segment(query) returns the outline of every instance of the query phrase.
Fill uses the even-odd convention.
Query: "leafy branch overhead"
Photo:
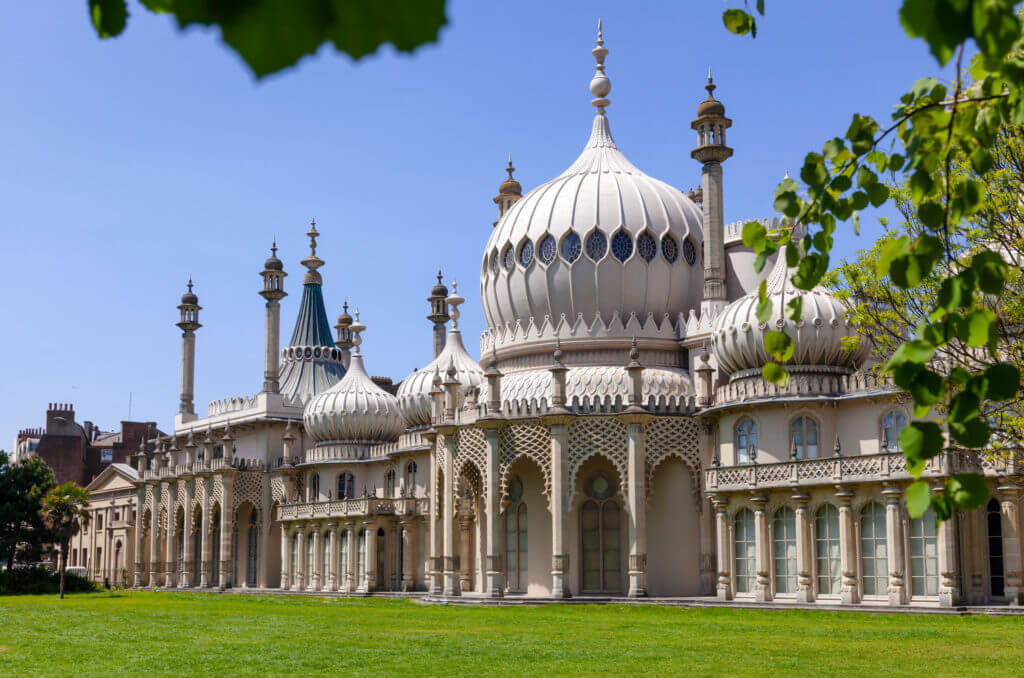
[[[446,24],[445,0],[139,0],[139,5],[152,12],[173,15],[180,30],[192,25],[216,26],[220,28],[222,40],[241,57],[257,77],[261,78],[296,64],[302,57],[316,53],[324,43],[332,43],[337,50],[357,59],[373,54],[384,44],[390,44],[399,52],[410,52],[422,45],[437,41],[440,29]],[[127,0],[87,0],[91,19],[98,36],[104,39],[119,36],[127,26],[129,15]]]
[[[828,274],[835,230],[844,221],[859,233],[859,213],[869,206],[879,207],[893,198],[880,173],[906,181],[907,201],[920,228],[912,234],[889,238],[879,250],[873,275],[900,290],[926,290],[923,316],[895,341],[882,369],[913,399],[915,419],[902,431],[899,442],[913,476],[919,477],[928,461],[946,450],[993,450],[994,413],[1016,401],[1021,385],[1021,369],[1007,358],[1007,346],[1021,343],[1020,329],[998,325],[1010,279],[1019,279],[1019,266],[1005,261],[1006,249],[993,240],[977,239],[972,248],[960,247],[965,222],[1000,218],[987,188],[997,180],[993,147],[1001,132],[1024,127],[1024,37],[1016,3],[1008,0],[903,0],[899,18],[908,37],[922,39],[941,66],[955,60],[956,76],[951,84],[923,77],[903,97],[886,126],[869,116],[854,114],[845,135],[828,140],[819,152],[807,153],[798,181],[787,178],[775,189],[775,209],[802,226],[773,233],[753,221],[745,226],[742,240],[757,253],[755,268],[761,272],[768,258],[781,250],[794,271],[791,283],[799,291],[813,290]],[[931,507],[943,521],[956,509],[971,510],[986,502],[989,493],[981,474],[952,476],[939,493],[918,479],[907,491],[907,508],[914,517]],[[762,369],[765,379],[783,384],[788,378],[784,364],[793,354],[793,339],[783,330],[765,334],[765,350],[775,359]],[[723,14],[723,23],[733,34],[757,36],[755,17],[747,9],[731,8]],[[770,317],[772,301],[761,290],[758,317]],[[802,311],[798,296],[787,305],[787,317],[798,322]],[[978,51],[965,72],[964,51],[972,40]],[[756,2],[756,13],[764,15],[764,2]],[[1016,452],[1022,447],[1019,437],[1010,447]],[[967,355],[967,360],[953,361],[955,355]]]

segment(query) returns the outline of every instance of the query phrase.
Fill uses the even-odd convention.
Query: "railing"
[[[425,498],[406,497],[398,498],[365,497],[356,499],[286,504],[278,508],[278,520],[346,518],[368,516],[401,516],[424,515],[429,512],[429,500]]]
[[[764,381],[758,371],[755,378],[739,379],[716,388],[714,400],[715,405],[768,397],[822,395],[894,390],[895,386],[891,377],[859,372],[847,375],[841,374],[793,374],[785,387]]]

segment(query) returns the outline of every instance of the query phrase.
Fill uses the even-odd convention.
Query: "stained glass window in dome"
[[[629,258],[633,252],[633,242],[631,237],[624,231],[620,230],[612,237],[612,252],[616,258],[623,262]]]
[[[556,244],[554,239],[550,234],[541,241],[539,249],[539,257],[544,264],[549,264],[554,260],[556,253]]]
[[[586,244],[586,252],[588,257],[596,262],[603,257],[607,249],[607,238],[601,231],[594,231],[587,237]]]
[[[662,239],[661,244],[661,248],[662,254],[666,261],[671,264],[675,263],[678,259],[678,245],[675,239],[670,235],[666,234]]]
[[[533,259],[534,251],[534,245],[532,241],[528,240],[521,246],[519,253],[519,260],[522,266],[525,267],[529,266]]]
[[[506,247],[503,256],[503,265],[506,270],[512,270],[514,263],[514,250],[510,245]]]
[[[637,249],[640,255],[645,261],[650,262],[654,259],[657,253],[657,244],[654,238],[648,232],[644,231],[637,237]]]
[[[498,257],[496,253],[492,254],[490,262],[490,267],[492,274],[497,274],[499,268]]]
[[[683,255],[688,265],[693,266],[696,261],[696,250],[692,240],[688,238],[683,241]]]
[[[581,253],[581,239],[576,233],[571,232],[563,239],[561,249],[562,256],[567,262],[571,263],[578,259]]]

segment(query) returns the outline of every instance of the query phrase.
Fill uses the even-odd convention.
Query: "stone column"
[[[767,496],[758,494],[753,496],[751,500],[754,505],[756,580],[754,591],[755,600],[759,602],[766,602],[772,599],[770,574],[771,570],[771,558],[772,550],[769,535],[768,523],[766,511]]]
[[[475,519],[470,507],[460,507],[458,518],[460,533],[460,592],[473,591],[473,535]]]
[[[435,439],[434,450],[430,457],[430,483],[428,492],[429,500],[429,532],[428,536],[429,546],[429,565],[427,574],[429,595],[434,596],[440,596],[443,590],[441,581],[442,569],[440,563],[442,559],[440,547],[442,529],[438,519],[445,503],[443,495],[438,496],[438,478],[440,471],[438,460],[439,447]]]
[[[628,561],[629,583],[628,597],[646,597],[646,513],[645,480],[646,458],[644,425],[652,419],[651,415],[641,414],[632,414],[621,417],[626,424],[628,454],[626,488],[626,497],[628,521],[629,563]]]
[[[907,603],[907,593],[905,579],[905,551],[902,514],[901,508],[903,491],[900,487],[886,485],[881,492],[885,496],[886,510],[886,520],[888,575],[888,605],[893,606],[899,606]]]
[[[194,383],[195,347],[195,332],[191,329],[184,329],[182,335],[182,359],[181,388],[179,412],[183,414],[194,414],[194,409],[193,405]]]
[[[223,502],[220,514],[221,519],[220,530],[220,566],[219,589],[224,590],[233,587],[234,566],[232,550],[232,543],[234,523],[233,496],[233,475],[226,474],[222,476]],[[225,458],[229,454],[225,444]]]
[[[172,588],[176,586],[176,566],[177,562],[176,553],[176,542],[175,533],[176,523],[173,508],[175,503],[172,498],[176,496],[175,488],[166,483],[162,484],[168,489],[167,524],[165,548],[165,587]]]
[[[136,517],[133,536],[134,546],[134,587],[139,588],[143,586],[143,569],[144,563],[142,549],[142,534],[144,530],[143,519],[143,515],[145,503],[145,485],[138,485],[136,488]]]
[[[196,525],[200,531],[200,546],[201,550],[200,559],[199,587],[206,588],[210,585],[211,564],[210,566],[211,553],[210,534],[213,523],[211,513],[211,485],[206,477],[197,477],[196,482],[202,483],[204,488],[202,506],[201,521]],[[208,463],[210,452],[207,444],[204,462]]]
[[[265,339],[265,369],[264,373],[265,379],[263,390],[270,393],[277,393],[279,389],[279,358],[280,352],[279,348],[280,334],[279,328],[280,320],[280,302],[268,297],[266,302]]]
[[[719,600],[732,600],[731,584],[732,578],[732,558],[730,557],[731,545],[729,536],[728,499],[722,495],[716,495],[713,500],[715,509],[716,539],[717,580],[716,595]]]
[[[485,594],[488,598],[503,598],[502,563],[503,541],[503,532],[500,520],[500,474],[499,465],[500,443],[500,429],[496,426],[490,426],[484,429],[487,448],[485,489],[486,513],[486,530],[487,580]]]
[[[365,557],[364,567],[365,577],[365,593],[372,593],[376,588],[377,579],[376,566],[377,546],[376,523],[372,520],[366,520],[363,524],[366,538],[364,555]]]
[[[1024,605],[1024,577],[1022,571],[1020,508],[1021,487],[1007,480],[997,488],[997,494],[1000,504],[1002,516],[1002,534],[1005,595],[1011,606]]]
[[[408,518],[404,518],[400,523],[401,528],[402,550],[402,559],[401,566],[402,576],[399,587],[402,592],[407,592],[413,590],[413,578],[412,563],[415,562],[413,555],[415,540],[413,536],[413,532],[415,525],[414,519]]]
[[[281,571],[280,590],[286,590],[290,587],[291,571],[291,544],[294,531],[290,525],[283,524],[281,534]]]
[[[939,586],[938,594],[940,607],[948,607],[959,605],[962,601],[959,566],[957,555],[958,544],[957,515],[955,512],[949,519],[938,524],[937,544],[938,552]],[[943,489],[941,485],[934,489],[940,493]]]
[[[345,580],[345,591],[353,594],[361,583],[356,581],[357,570],[358,544],[358,535],[356,530],[355,523],[350,521],[346,523],[348,550],[346,561]]]
[[[338,576],[337,572],[339,559],[338,554],[339,541],[337,531],[337,523],[330,521],[327,525],[327,530],[329,562],[325,564],[328,572],[326,586],[329,591],[338,591]]]
[[[807,509],[808,502],[810,497],[807,493],[797,491],[792,498],[796,505],[795,515],[797,562],[797,582],[796,601],[805,603],[814,601],[814,592],[811,575],[812,571],[812,563],[813,543]]]
[[[178,482],[185,482],[185,504],[183,508],[182,567],[178,584],[181,589],[193,586],[193,580],[192,565],[194,557],[191,530],[193,515],[192,506],[194,494],[194,484],[191,478],[185,477]]]
[[[322,577],[321,576],[323,566],[322,559],[322,553],[321,534],[319,525],[312,525],[310,537],[312,544],[312,555],[311,562],[309,566],[310,573],[308,589],[311,591],[315,591],[321,588]]]
[[[295,591],[302,591],[304,587],[306,570],[306,535],[302,525],[300,524],[296,526],[296,571],[292,588]]]
[[[568,428],[573,418],[567,415],[557,415],[544,418],[550,429],[551,479],[552,560],[552,598],[570,598],[571,593],[567,580],[569,564],[569,555],[566,548],[564,532],[565,502],[565,480],[567,469]],[[553,378],[557,381],[559,376],[556,372]],[[561,379],[564,381],[564,370]]]
[[[90,536],[89,559],[87,570],[87,577],[94,580],[97,578],[98,558],[96,557],[97,539],[97,534],[98,530],[96,516],[98,511],[89,511],[90,521]],[[156,568],[158,572],[160,568]]]
[[[444,581],[443,596],[460,596],[460,589],[455,561],[454,540],[454,465],[454,457],[456,453],[456,429],[451,428],[444,431],[445,435],[444,440],[446,448],[445,456],[443,510],[443,535]]]
[[[112,585],[117,581],[117,574],[113,571],[114,565],[114,561],[112,551],[113,542],[112,535],[111,519],[113,514],[112,508],[108,507],[105,512],[104,525],[104,549],[103,553],[105,577],[108,577]]]
[[[159,556],[159,541],[160,537],[159,524],[160,494],[158,485],[155,483],[149,486],[152,488],[154,500],[152,505],[150,535],[150,563],[149,586],[155,588],[159,586],[158,577],[158,572],[160,571]]]
[[[857,589],[856,535],[854,527],[851,503],[854,496],[853,492],[840,486],[836,493],[839,507],[841,585],[840,597],[842,604],[854,604],[858,602]]]

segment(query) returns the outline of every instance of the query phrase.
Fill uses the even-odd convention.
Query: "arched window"
[[[561,251],[562,256],[567,262],[571,263],[578,259],[581,253],[581,241],[579,236],[575,232],[571,232],[562,240]]]
[[[548,235],[542,239],[539,248],[539,257],[543,263],[550,264],[555,259],[556,253],[556,244],[555,239],[550,235]]]
[[[937,520],[934,512],[930,507],[921,517],[910,520],[911,593],[912,596],[938,596]]]
[[[414,496],[416,484],[416,479],[417,465],[415,461],[410,461],[406,467],[406,486],[409,496]]]
[[[674,264],[678,259],[678,243],[671,235],[667,234],[663,236],[661,243],[661,250],[663,258],[670,264]]]
[[[887,533],[884,507],[875,502],[871,502],[862,509],[860,515],[862,582],[864,595],[886,595],[888,587]]]
[[[259,545],[259,527],[257,519],[257,511],[253,508],[250,512],[247,535],[247,557],[246,580],[247,586],[252,587],[256,587],[257,583],[257,576]]]
[[[1003,557],[1002,520],[1001,507],[995,499],[991,499],[986,508],[986,518],[990,579],[990,589],[992,597],[1001,597],[1005,595],[1005,579]]]
[[[747,464],[755,462],[757,457],[757,447],[758,443],[756,422],[749,418],[743,418],[738,423],[736,429],[736,455],[738,464]]]
[[[352,473],[348,472],[343,472],[337,476],[337,499],[352,499],[356,498],[355,494],[354,477]]]
[[[514,249],[511,245],[507,245],[504,251],[503,256],[503,265],[506,270],[509,271],[513,268],[514,264],[514,255],[515,257]]]
[[[629,234],[620,229],[612,238],[612,248],[613,254],[619,261],[624,262],[633,254],[633,242]]]
[[[683,250],[684,258],[688,265],[692,266],[696,263],[697,255],[695,246],[693,242],[690,238],[686,238],[683,242]]]
[[[637,238],[637,249],[641,257],[647,262],[651,262],[657,254],[658,246],[653,236],[648,231],[643,231]]]
[[[607,237],[600,231],[595,230],[586,238],[586,253],[589,258],[595,262],[601,259],[605,254],[607,250]]]
[[[617,483],[603,472],[599,472],[588,480],[584,488],[588,497],[581,508],[582,567],[582,589],[587,592],[618,592],[621,588],[621,525],[619,504],[612,498],[617,492]]]
[[[319,499],[319,473],[315,473],[310,475],[310,480],[308,496],[308,501],[313,502]]]
[[[792,436],[791,440],[792,444],[791,451],[796,459],[816,459],[819,455],[818,432],[817,422],[809,416],[801,416],[794,421],[791,428]]]
[[[396,473],[394,469],[387,470],[385,477],[385,496],[390,498],[395,496],[396,482]]]
[[[525,592],[528,584],[528,535],[527,531],[528,521],[526,504],[523,500],[523,485],[521,479],[516,475],[509,484],[509,501],[505,513],[507,587],[509,591],[518,592]]]
[[[524,267],[528,267],[532,263],[534,251],[534,245],[532,241],[528,240],[521,245],[519,252],[519,258],[520,264]]]
[[[773,552],[775,589],[776,593],[795,593],[797,581],[796,536],[796,528],[795,513],[790,507],[781,507],[775,512],[772,523],[773,527]]]
[[[839,519],[837,509],[830,504],[825,504],[818,509],[815,515],[815,554],[817,593],[821,595],[839,594],[841,585]]]
[[[883,417],[883,427],[885,439],[889,451],[896,451],[900,450],[899,437],[907,422],[906,417],[903,412],[896,410],[891,410]]]
[[[735,572],[736,592],[741,593],[748,593],[753,591],[756,580],[756,551],[755,522],[753,513],[748,509],[744,509],[736,514],[734,523],[735,537],[734,547],[735,555]]]

